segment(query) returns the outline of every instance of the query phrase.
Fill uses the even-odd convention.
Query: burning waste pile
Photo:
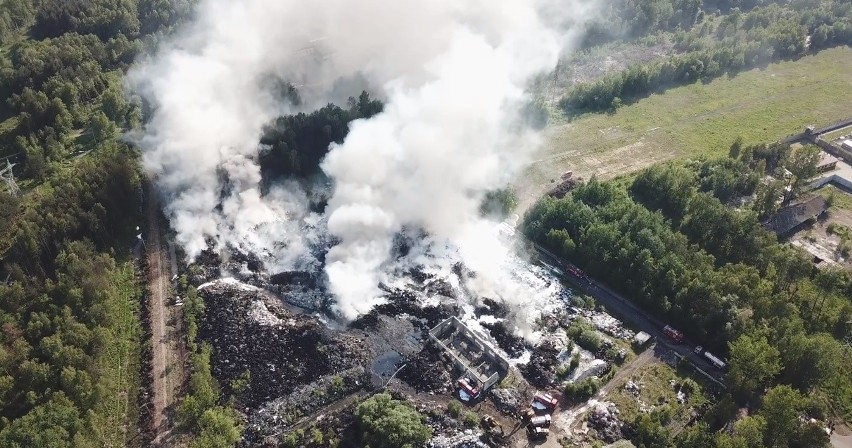
[[[296,302],[270,279],[287,278],[293,283],[301,282],[317,296],[331,297],[321,281],[302,273],[267,274],[263,264],[249,266],[251,258],[243,254],[227,254],[226,261],[210,256],[203,258],[209,263],[219,262],[219,266],[190,265],[188,271],[214,273],[223,277],[198,285],[198,291],[205,303],[205,311],[199,322],[198,339],[213,347],[212,369],[227,395],[235,394],[238,408],[246,417],[245,446],[265,443],[297,427],[306,419],[349,396],[382,387],[394,376],[417,391],[452,394],[457,377],[453,362],[433,344],[427,344],[429,329],[451,316],[460,316],[483,338],[497,347],[507,347],[512,355],[522,360],[530,356],[531,344],[515,334],[517,323],[524,323],[508,305],[492,299],[483,299],[476,305],[473,287],[479,276],[457,263],[443,269],[428,267],[408,269],[381,286],[383,302],[353,321],[345,322],[336,317],[333,307],[309,309]],[[530,276],[552,288],[539,296],[541,309],[559,309],[570,295],[544,270],[514,257],[505,268],[516,272],[520,269],[532,270]],[[232,391],[231,384],[247,374],[250,381],[244,390]],[[507,415],[516,415],[523,400],[519,397],[514,405],[501,406]],[[541,321],[541,315],[522,316],[532,321]]]
[[[330,410],[344,411],[336,406],[351,397],[393,384],[403,384],[412,391],[454,395],[459,372],[448,354],[429,342],[429,330],[454,315],[480,338],[493,346],[524,375],[512,386],[496,386],[487,392],[495,412],[508,416],[520,415],[534,389],[526,384],[552,390],[565,380],[560,369],[576,358],[582,360],[567,378],[569,382],[605,373],[606,363],[572,343],[564,328],[575,318],[609,322],[606,315],[591,311],[569,313],[571,294],[550,271],[516,256],[507,257],[497,272],[517,285],[524,285],[534,312],[516,307],[496,294],[484,299],[475,293],[482,276],[459,262],[443,264],[434,262],[412,267],[408,262],[390,271],[380,286],[381,303],[352,321],[341,321],[321,271],[268,273],[264,263],[254,263],[252,255],[227,253],[222,256],[201,256],[187,271],[198,273],[197,281],[208,279],[199,273],[221,276],[197,287],[207,307],[200,322],[199,339],[213,346],[213,372],[228,394],[235,392],[237,406],[246,418],[243,446],[270,444]],[[310,307],[292,297],[295,286],[323,298]],[[455,440],[459,428],[434,423],[435,432]],[[230,385],[247,372],[251,384],[243,391],[230,391]],[[421,253],[420,260],[431,260]]]
[[[197,335],[213,347],[213,372],[225,389],[249,371],[250,385],[236,394],[236,403],[246,415],[245,445],[274,438],[361,389],[387,384],[401,366],[398,376],[419,391],[439,391],[456,380],[443,355],[425,347],[429,328],[454,315],[516,365],[526,364],[528,376],[552,384],[553,357],[566,349],[541,339],[560,325],[559,313],[572,298],[552,273],[516,255],[501,226],[480,216],[485,196],[505,188],[531,160],[540,138],[525,113],[534,102],[524,90],[534,78],[553,69],[559,58],[577,39],[594,2],[517,0],[507,2],[397,1],[200,0],[192,22],[161,43],[159,50],[132,69],[128,79],[151,113],[142,133],[128,136],[142,149],[144,164],[156,182],[175,238],[190,264],[186,272],[206,304]],[[362,90],[366,92],[344,109],[331,106]]]
[[[532,309],[517,307],[493,291],[485,298],[476,293],[483,276],[459,262],[445,263],[423,251],[417,257],[425,263],[415,267],[402,255],[379,286],[381,302],[352,321],[341,320],[321,269],[316,271],[285,271],[269,275],[266,265],[250,254],[232,252],[214,256],[206,253],[187,269],[196,273],[196,282],[219,276],[198,286],[206,308],[200,322],[198,339],[213,346],[212,369],[227,395],[235,394],[236,405],[246,419],[243,446],[274,445],[280,437],[303,429],[305,424],[324,415],[326,425],[333,421],[351,421],[340,412],[352,412],[352,406],[339,407],[350,399],[389,386],[394,390],[402,390],[417,403],[416,392],[455,395],[459,372],[449,354],[429,341],[429,332],[439,323],[454,316],[480,338],[500,352],[523,375],[510,385],[497,385],[485,394],[495,413],[515,418],[524,411],[534,388],[558,390],[565,381],[576,382],[588,376],[601,376],[609,365],[573,343],[564,329],[577,319],[607,323],[606,330],[618,328],[607,315],[590,310],[571,310],[571,294],[550,271],[514,255],[506,257],[496,274],[511,279],[515,289],[523,285]],[[451,440],[468,440],[458,427],[430,420],[435,433]],[[305,300],[294,300],[296,288],[323,299],[305,307]],[[249,385],[242,391],[231,391],[231,383],[248,373]],[[576,358],[580,362],[565,376],[564,368]],[[392,249],[401,254],[406,250],[402,246]]]

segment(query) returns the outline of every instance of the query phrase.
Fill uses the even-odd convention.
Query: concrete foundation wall
[[[820,147],[828,153],[834,156],[842,159],[852,164],[852,152],[830,142],[821,139],[817,139],[813,142]]]
[[[840,187],[847,189],[848,191],[852,191],[852,181],[843,177],[836,175],[828,176],[819,179],[812,183],[809,187],[811,189],[817,189],[827,184],[834,184]]]
[[[508,372],[509,362],[489,344],[477,335],[465,325],[453,316],[440,323],[430,330],[429,334],[430,338],[439,347],[450,355],[457,369],[478,382],[483,392],[495,384]],[[473,346],[464,348],[458,346],[458,340]],[[475,357],[477,361],[471,361]]]

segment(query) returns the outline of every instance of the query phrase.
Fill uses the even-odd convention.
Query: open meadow
[[[591,113],[570,119],[554,118],[545,133],[545,141],[536,158],[516,185],[523,210],[552,186],[551,181],[567,170],[573,170],[575,174],[587,178],[593,175],[606,179],[628,174],[657,162],[678,158],[725,154],[736,136],[742,136],[746,144],[770,142],[801,131],[806,124],[826,124],[852,116],[852,48],[840,47],[827,50],[792,61],[787,61],[712,81],[673,88],[623,107],[613,114]]]

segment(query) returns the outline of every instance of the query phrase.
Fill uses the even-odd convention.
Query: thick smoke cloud
[[[494,257],[483,257],[491,243],[483,242],[478,207],[484,192],[506,185],[519,170],[537,144],[535,134],[523,128],[518,112],[528,99],[523,90],[532,76],[552,69],[589,11],[580,1],[492,0],[323,0],[300,2],[293,0],[201,0],[196,21],[149,60],[141,62],[131,73],[132,84],[155,108],[141,141],[145,165],[155,176],[179,242],[193,258],[211,242],[218,248],[231,244],[270,254],[281,268],[293,268],[304,262],[305,235],[300,223],[308,217],[305,195],[294,188],[276,187],[270,194],[261,195],[258,157],[261,127],[274,117],[294,108],[273,94],[276,79],[296,84],[307,109],[336,99],[338,87],[353,79],[364,80],[386,101],[385,111],[369,120],[355,121],[344,144],[334,146],[321,167],[336,183],[327,211],[328,229],[340,242],[328,253],[326,270],[342,316],[350,318],[368,310],[376,301],[377,286],[390,253],[394,235],[405,227],[422,228],[435,240],[458,246],[460,257],[473,264],[494,263]]]

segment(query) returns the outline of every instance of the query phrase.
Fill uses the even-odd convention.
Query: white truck
[[[708,351],[704,350],[704,348],[699,345],[693,350],[697,354],[702,354],[710,363],[716,367],[721,370],[725,370],[727,366],[725,362]]]
[[[708,351],[704,351],[704,357],[710,361],[714,366],[721,370],[724,370],[727,366],[725,362]]]

